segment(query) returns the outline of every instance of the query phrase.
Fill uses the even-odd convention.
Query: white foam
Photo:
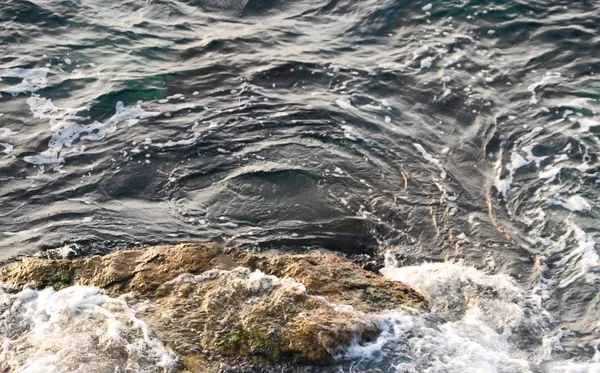
[[[560,172],[562,168],[563,167],[557,167],[553,165],[549,165],[551,166],[547,166],[544,170],[539,172],[539,178],[544,179],[554,179]]]
[[[544,156],[540,157],[533,155],[533,150],[535,143],[525,146],[520,149],[517,146],[532,139],[542,131],[543,127],[536,127],[515,142],[515,148],[511,154],[511,159],[510,164],[506,165],[506,169],[509,173],[505,178],[501,179],[502,171],[502,160],[500,156],[496,164],[496,175],[494,185],[498,192],[502,194],[506,198],[514,180],[514,176],[516,171],[521,168],[532,163],[535,163],[536,167],[540,168],[540,163],[548,157]],[[526,154],[525,158],[519,153],[520,151]]]
[[[582,118],[578,118],[577,121],[581,127],[581,131],[584,132],[589,132],[591,127],[596,127],[600,126],[600,121],[598,118],[592,117],[584,117]]]
[[[423,69],[429,68],[432,66],[433,62],[433,58],[431,57],[427,57],[423,59],[422,59],[420,63],[420,68]]]
[[[0,69],[0,77],[14,78],[18,78],[22,79],[22,82],[15,86],[3,89],[2,92],[3,92],[16,96],[22,93],[31,93],[47,87],[47,76],[49,72],[49,68],[36,68],[32,69],[18,68],[13,68],[11,69]]]
[[[579,97],[581,98],[576,98],[572,100],[567,102],[561,103],[557,106],[562,107],[566,107],[571,108],[577,110],[581,110],[585,108],[587,104],[592,99],[588,98],[583,98]]]
[[[59,291],[49,288],[40,291],[26,289],[16,294],[6,294],[0,287],[0,317],[3,321],[0,325],[0,365],[2,369],[22,373],[89,372],[92,366],[94,371],[109,371],[114,372],[124,370],[138,373],[153,371],[158,368],[167,372],[172,371],[176,364],[175,356],[156,338],[149,326],[137,318],[134,312],[124,300],[112,298],[105,295],[98,289],[82,286],[73,286]]]
[[[569,250],[569,252],[563,254],[558,264],[564,268],[565,274],[560,282],[559,286],[563,288],[569,285],[579,279],[583,279],[589,283],[594,283],[598,278],[598,272],[600,268],[600,257],[596,251],[594,239],[573,222],[567,219],[566,224],[568,228],[567,232],[560,238],[556,244],[558,248]],[[573,245],[568,244],[568,239],[573,239],[576,243]]]
[[[540,79],[540,81],[533,83],[527,87],[528,91],[531,92],[532,96],[530,100],[531,105],[532,104],[537,104],[538,102],[536,95],[536,89],[549,83],[555,81],[560,78],[561,78],[561,74],[557,72],[547,72],[545,76]]]
[[[336,104],[341,108],[345,110],[349,110],[349,109],[353,108],[353,107],[349,98],[345,97],[342,97],[336,100]]]
[[[478,319],[486,325],[501,334],[508,336],[520,330],[533,330],[541,331],[548,327],[552,320],[550,316],[535,299],[530,298],[511,277],[504,275],[489,275],[472,267],[463,265],[459,263],[427,263],[417,266],[403,267],[399,268],[389,264],[380,271],[387,278],[408,284],[424,294],[431,300],[432,312],[437,313],[444,313],[449,319],[466,321]],[[531,319],[526,315],[526,310],[534,309],[539,318]]]
[[[227,222],[220,224],[221,226],[231,228],[235,228],[239,227],[239,224],[232,222]]]
[[[17,132],[15,132],[8,128],[0,128],[0,139],[6,139],[13,136],[17,134]],[[11,143],[7,142],[0,142],[0,146],[4,147],[3,152],[3,153],[8,155],[9,154],[14,150],[14,147]]]
[[[40,119],[48,119],[52,135],[48,145],[48,149],[39,154],[23,157],[26,162],[34,164],[55,164],[64,162],[64,156],[73,153],[82,153],[85,149],[84,145],[74,149],[73,144],[76,140],[98,141],[104,139],[107,135],[116,131],[119,124],[124,123],[129,126],[137,124],[140,120],[155,117],[161,114],[160,112],[149,112],[138,106],[126,108],[121,101],[116,104],[115,114],[105,122],[96,121],[90,124],[80,124],[84,119],[76,114],[86,108],[58,108],[50,100],[34,94],[27,101],[33,116]]]
[[[565,199],[560,196],[556,196],[550,199],[548,202],[551,205],[558,205],[563,207],[571,211],[591,211],[591,206],[588,201],[579,195],[572,195]]]
[[[424,149],[423,146],[417,143],[413,143],[413,145],[421,154],[425,160],[426,160],[431,163],[438,167],[441,171],[440,175],[441,179],[445,179],[447,175],[447,174],[441,163],[438,159],[435,158]]]
[[[354,131],[354,129],[350,126],[346,125],[342,125],[341,127],[344,132],[344,136],[350,140],[355,142],[359,140],[358,139],[357,137],[353,135]]]
[[[199,136],[195,133],[193,137],[188,139],[176,140],[178,141],[168,140],[167,142],[163,143],[153,143],[152,145],[153,147],[162,148],[169,148],[181,146],[193,145],[197,140]]]
[[[417,266],[398,268],[388,258],[386,266],[382,271],[385,277],[411,285],[426,295],[431,302],[432,314],[421,314],[398,310],[379,315],[387,322],[388,327],[374,343],[361,346],[354,344],[345,356],[384,359],[392,359],[390,371],[398,372],[457,373],[467,372],[488,373],[530,373],[538,363],[539,349],[546,348],[541,338],[552,326],[554,321],[535,299],[528,296],[512,278],[503,275],[494,276],[460,264],[446,263],[424,264]],[[522,351],[512,344],[512,336],[520,333],[540,336],[540,340],[535,342],[530,351]]]
[[[0,141],[0,147],[1,145],[4,149],[3,148],[3,153],[7,154],[7,155],[11,153],[14,150],[14,146],[12,144],[6,143],[1,143]]]
[[[600,362],[581,363],[573,362],[564,362],[562,363],[557,363],[550,365],[547,371],[549,373],[600,373]]]

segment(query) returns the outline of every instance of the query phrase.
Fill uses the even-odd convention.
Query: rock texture
[[[307,363],[329,363],[333,354],[340,353],[353,341],[366,342],[375,338],[381,328],[376,320],[365,317],[360,313],[341,309],[323,299],[308,295],[303,285],[289,278],[281,279],[242,267],[231,270],[212,270],[199,275],[183,275],[165,285],[161,290],[163,294],[156,302],[157,310],[146,310],[144,319],[157,330],[161,330],[176,351],[188,355],[198,352],[198,345],[203,350],[231,357],[246,356],[261,362],[274,362],[285,360]]]
[[[340,255],[317,250],[306,254],[288,254],[275,252],[253,253],[236,248],[223,248],[214,244],[183,244],[175,246],[157,246],[142,250],[118,251],[105,256],[71,260],[29,259],[0,268],[0,281],[18,286],[30,284],[43,288],[51,286],[60,289],[76,284],[98,287],[113,297],[125,295],[128,304],[134,304],[139,317],[149,324],[161,340],[181,356],[182,369],[192,372],[211,371],[209,359],[219,356],[244,359],[256,364],[289,361],[314,364],[330,363],[337,355],[343,355],[348,345],[369,343],[377,337],[383,325],[373,313],[400,307],[408,307],[427,310],[426,300],[411,288],[362,269]]]

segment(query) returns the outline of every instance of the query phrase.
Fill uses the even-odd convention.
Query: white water
[[[456,373],[461,372],[533,372],[532,367],[550,357],[551,353],[541,340],[533,341],[531,350],[522,350],[513,342],[521,335],[532,333],[540,337],[553,333],[554,320],[539,304],[539,300],[530,297],[508,276],[490,276],[473,268],[459,264],[439,263],[399,268],[390,263],[382,271],[385,277],[412,285],[431,300],[431,314],[411,314],[400,311],[387,313],[391,327],[389,332],[383,336],[396,356],[395,371],[400,372]]]
[[[407,373],[460,373],[464,372],[493,373],[540,372],[563,373],[586,373],[599,372],[599,355],[585,362],[562,361],[555,358],[554,353],[562,348],[560,341],[565,332],[542,306],[542,299],[532,292],[525,291],[514,279],[505,275],[489,275],[472,267],[457,263],[426,263],[421,265],[399,268],[390,260],[381,272],[385,277],[411,285],[424,294],[431,302],[431,313],[420,314],[408,311],[392,311],[381,315],[390,326],[375,343],[365,346],[353,345],[345,357],[391,360],[389,371]]]
[[[158,369],[167,373],[175,367],[176,359],[154,335],[148,326],[136,317],[133,311],[124,300],[112,298],[103,294],[99,289],[82,286],[74,286],[58,291],[49,288],[40,291],[25,289],[15,294],[8,294],[0,288],[0,367],[3,372],[38,373],[81,372],[154,372]]]
[[[18,68],[13,68],[11,69],[0,69],[0,78],[4,77],[7,78],[18,78],[22,79],[21,83],[14,86],[3,89],[2,92],[7,93],[13,96],[18,96],[19,94],[35,92],[41,89],[46,88],[48,83],[47,76],[49,72],[49,68],[36,68],[32,69]]]

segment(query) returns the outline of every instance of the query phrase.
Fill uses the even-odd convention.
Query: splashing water
[[[104,294],[98,289],[82,286],[74,286],[58,291],[48,288],[40,291],[25,289],[15,294],[8,294],[0,288],[0,310],[2,350],[0,354],[2,369],[6,371],[28,373],[57,372],[152,372],[156,371],[171,372],[176,364],[176,357],[165,348],[147,325],[136,317],[134,312],[124,300],[112,298]]]

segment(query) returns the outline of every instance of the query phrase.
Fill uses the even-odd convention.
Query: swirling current
[[[318,247],[345,253],[363,262],[385,257],[384,275],[401,280],[432,296],[434,316],[418,319],[395,315],[395,326],[376,350],[356,347],[358,362],[338,366],[338,371],[433,372],[600,372],[600,259],[598,251],[600,116],[600,2],[587,0],[437,1],[365,0],[0,0],[0,261],[6,261],[60,247],[88,254],[119,248],[164,243],[214,240],[232,245],[295,250]]]

